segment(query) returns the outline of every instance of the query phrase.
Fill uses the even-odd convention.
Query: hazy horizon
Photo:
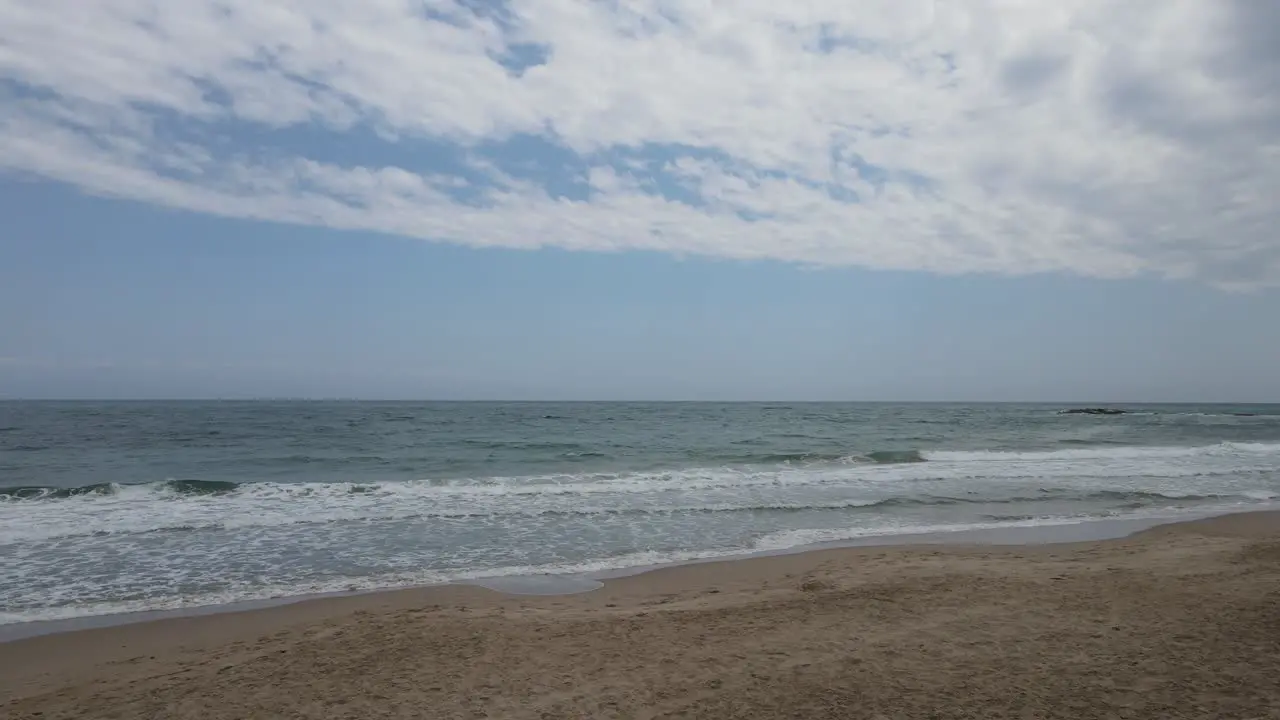
[[[1280,401],[1157,400],[1048,400],[1042,399],[1020,400],[956,400],[836,399],[734,399],[714,400],[673,398],[661,399],[632,399],[482,398],[403,398],[381,397],[291,397],[287,396],[201,397],[0,397],[0,403],[182,403],[230,402],[251,403],[262,402],[420,404],[669,404],[820,405],[1007,405],[1117,408],[1148,406],[1222,406],[1239,407],[1250,406],[1267,407],[1280,405]]]

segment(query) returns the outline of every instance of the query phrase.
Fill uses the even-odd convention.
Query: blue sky
[[[1,397],[311,397],[575,399],[1280,400],[1280,236],[1280,44],[1270,4],[1241,2],[973,2],[760,3],[390,0],[362,3],[227,0],[155,6],[141,0],[0,2],[0,392]]]

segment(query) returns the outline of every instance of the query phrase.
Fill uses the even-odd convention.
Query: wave
[[[1280,443],[1250,442],[1223,442],[1212,445],[1194,446],[1123,446],[1102,445],[1092,448],[1026,451],[985,450],[965,451],[931,451],[923,454],[926,460],[933,461],[965,462],[978,460],[1014,461],[1079,460],[1172,459],[1196,457],[1267,455],[1280,455]]]
[[[215,495],[233,492],[240,487],[240,483],[229,481],[220,481],[189,479],[165,481],[162,485],[167,491],[183,495]]]
[[[879,450],[864,452],[807,452],[719,455],[708,458],[731,464],[754,465],[785,465],[792,464],[817,465],[825,463],[851,465],[861,464],[892,465],[930,462],[1013,461],[1092,460],[1182,458],[1201,456],[1280,454],[1280,443],[1248,442],[1228,442],[1199,446],[1134,446],[1111,440],[1068,438],[1057,442],[1061,444],[1076,446],[1068,449],[1046,450],[929,450],[907,449]]]
[[[1062,477],[1198,477],[1255,472],[1264,473],[1280,470],[1280,443],[1225,442],[1206,446],[1169,447],[1111,446],[1032,451],[977,450],[883,451],[851,455],[778,454],[755,456],[781,465],[785,459],[841,461],[842,466],[785,468],[765,470],[691,468],[680,470],[627,473],[596,473],[368,482],[284,483],[181,479],[136,484],[100,483],[71,488],[28,486],[0,488],[0,501],[84,500],[86,496],[158,495],[166,498],[240,493],[261,496],[306,496],[380,493],[404,496],[422,495],[581,494],[642,492],[786,485],[798,486],[848,483],[854,480],[970,480],[986,478],[1035,479]],[[1229,461],[1253,461],[1260,465],[1238,465]],[[1188,460],[1220,461],[1198,465]],[[1161,460],[1178,461],[1173,464],[1153,464]]]
[[[67,488],[36,486],[20,486],[0,488],[0,499],[9,500],[31,500],[62,499],[84,495],[101,494],[113,494],[118,486],[113,483],[99,483],[79,487]]]
[[[476,447],[483,449],[500,450],[545,451],[568,451],[583,450],[585,446],[575,442],[561,442],[553,441],[533,442],[525,440],[501,440],[465,439],[460,442],[465,445]]]
[[[1162,411],[1127,411],[1122,415],[1132,417],[1188,418],[1218,418],[1249,419],[1261,421],[1270,421],[1280,420],[1280,413],[1273,411],[1264,411],[1252,412],[1244,411],[1222,412],[1187,411],[1172,412]]]
[[[193,594],[152,596],[110,601],[89,597],[83,601],[69,600],[52,605],[11,608],[0,612],[0,625],[149,611],[177,610],[205,606],[225,606],[240,602],[287,601],[294,598],[457,583],[479,583],[500,578],[553,576],[598,580],[622,576],[657,567],[745,556],[760,553],[790,552],[820,543],[850,541],[878,537],[1004,528],[1043,527],[1078,523],[1090,517],[1033,517],[959,524],[907,524],[878,528],[812,529],[788,530],[766,533],[741,546],[680,550],[642,550],[582,559],[539,564],[503,565],[495,567],[403,570],[362,577],[342,576],[312,577],[261,585],[239,585]]]
[[[845,462],[759,467],[688,468],[668,471],[570,474],[448,479],[281,483],[179,478],[144,484],[100,483],[73,488],[19,486],[0,489],[0,545],[40,542],[66,536],[139,534],[157,531],[210,528],[232,530],[334,522],[387,522],[416,519],[446,522],[463,519],[683,513],[823,511],[854,512],[900,512],[929,505],[994,504],[1051,502],[1055,513],[1071,503],[1100,503],[1118,507],[1162,503],[1251,502],[1274,499],[1279,489],[1280,443],[1224,443],[1197,447],[1100,447],[1031,451],[934,450],[872,458],[858,455]]]
[[[70,488],[33,486],[0,487],[0,500],[55,500],[97,495],[104,496],[117,495],[129,488],[140,488],[159,494],[193,495],[191,496],[225,494],[233,492],[242,487],[242,484],[232,481],[220,481],[189,479],[167,480],[159,483],[131,485],[115,483],[99,483]]]
[[[890,450],[888,451],[874,451],[866,454],[865,457],[873,463],[882,464],[915,463],[928,461],[923,453],[917,450]]]
[[[965,505],[997,505],[1041,502],[1049,500],[1087,502],[1102,501],[1147,504],[1169,500],[1192,502],[1217,501],[1249,501],[1262,502],[1277,497],[1266,493],[1232,494],[1206,494],[1146,491],[1113,491],[1081,492],[1067,488],[1046,488],[1033,495],[1000,497],[929,495],[892,497],[874,501],[802,504],[723,505],[678,507],[663,509],[634,508],[621,510],[611,509],[587,509],[563,511],[544,511],[536,514],[554,516],[599,515],[640,515],[686,513],[752,512],[796,512],[833,510],[860,511],[888,508],[902,508]]]
[[[1020,514],[980,516],[966,523],[909,521],[871,527],[809,528],[774,531],[759,535],[742,545],[699,549],[639,550],[540,564],[504,564],[492,567],[462,567],[418,568],[361,576],[292,577],[265,584],[235,584],[192,594],[167,594],[108,600],[93,586],[66,596],[55,604],[16,605],[0,612],[0,625],[146,611],[176,610],[204,606],[224,606],[241,602],[291,599],[326,594],[341,594],[455,583],[478,583],[500,578],[558,576],[570,579],[599,580],[628,575],[655,567],[737,557],[763,553],[793,552],[821,544],[868,540],[879,537],[897,537],[981,530],[1054,527],[1116,517],[1110,513],[1087,512],[1069,515],[1042,515]],[[1149,512],[1127,514],[1134,519],[1171,520],[1204,512],[1193,508],[1154,508]]]
[[[827,463],[850,464],[892,464],[926,462],[921,450],[907,449],[905,450],[882,450],[863,453],[833,452],[794,452],[724,455],[712,455],[707,459],[735,465],[787,465],[798,464],[809,465]]]
[[[1058,503],[1090,503],[1118,510],[1131,510],[1158,506],[1213,503],[1242,505],[1272,501],[1280,497],[1276,492],[1260,490],[1220,493],[1144,490],[1085,490],[1063,487],[1038,489],[1031,493],[998,495],[906,495],[877,498],[788,502],[783,501],[695,502],[656,507],[648,506],[617,507],[584,505],[543,508],[516,503],[489,507],[451,508],[382,503],[364,504],[354,507],[316,507],[286,511],[254,512],[254,505],[234,504],[191,515],[165,513],[161,507],[156,513],[122,520],[114,526],[95,528],[82,523],[46,523],[25,528],[11,527],[7,533],[0,533],[0,543],[9,542],[179,532],[240,530],[289,526],[310,526],[344,523],[483,520],[487,522],[526,519],[613,518],[634,518],[724,514],[865,513],[921,510],[951,506],[1027,506],[1050,501]],[[354,486],[348,491],[353,494],[377,491],[366,486]],[[215,491],[193,492],[193,496],[223,494]]]
[[[787,503],[748,505],[715,504],[650,508],[591,508],[560,510],[522,510],[491,512],[426,512],[394,516],[398,518],[438,517],[451,518],[507,516],[558,516],[608,514],[628,515],[665,514],[680,512],[783,511],[972,504],[993,504],[1042,501],[1049,499],[1077,500],[1116,499],[1173,499],[1196,500],[1226,499],[1238,496],[1171,492],[1105,490],[1081,493],[1068,488],[1040,488],[1035,495],[1003,497],[967,497],[940,495],[898,496],[874,500],[811,504]],[[118,494],[127,487],[193,496],[230,494],[238,490],[270,487],[267,483],[238,484],[233,482],[188,480],[159,483],[152,486],[127,486],[104,484],[71,489],[31,488],[11,488],[0,490],[0,498],[11,492],[13,497],[50,497],[65,498],[96,494]],[[349,485],[343,490],[350,495],[375,494],[384,488],[376,484]],[[315,495],[317,487],[295,484],[298,496]],[[1238,498],[1260,499],[1256,494]],[[333,487],[332,483],[320,487]]]
[[[889,536],[933,535],[958,532],[1036,527],[1041,528],[1077,524],[1093,520],[1116,519],[1115,515],[1108,513],[1085,513],[1072,515],[1032,516],[1010,516],[997,519],[993,517],[962,523],[935,523],[912,525],[897,525],[874,528],[809,528],[778,531],[757,539],[753,544],[753,551],[792,551],[821,544],[835,543]],[[1129,519],[1156,519],[1172,520],[1181,517],[1194,517],[1195,510],[1159,508],[1151,512],[1126,514]]]

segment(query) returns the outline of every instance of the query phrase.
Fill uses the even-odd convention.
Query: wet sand
[[[1236,515],[1154,528],[1125,539],[1043,546],[918,546],[850,548],[668,568],[610,581],[597,592],[559,596],[514,596],[474,587],[442,587],[325,599],[242,612],[177,618],[37,637],[0,644],[0,717],[14,718],[912,718],[1280,718],[1280,512]]]

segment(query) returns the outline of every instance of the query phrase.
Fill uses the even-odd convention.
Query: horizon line
[[[0,402],[10,403],[25,402],[54,402],[77,403],[110,402],[133,403],[162,402],[227,402],[398,403],[467,404],[752,404],[885,404],[906,405],[910,404],[1029,405],[1111,406],[1118,405],[1280,405],[1280,400],[1261,401],[1205,400],[1047,400],[1037,399],[1015,400],[989,400],[971,399],[949,400],[839,399],[720,399],[558,399],[552,398],[534,399],[474,398],[470,399],[295,396],[213,397],[4,397],[0,396]]]

